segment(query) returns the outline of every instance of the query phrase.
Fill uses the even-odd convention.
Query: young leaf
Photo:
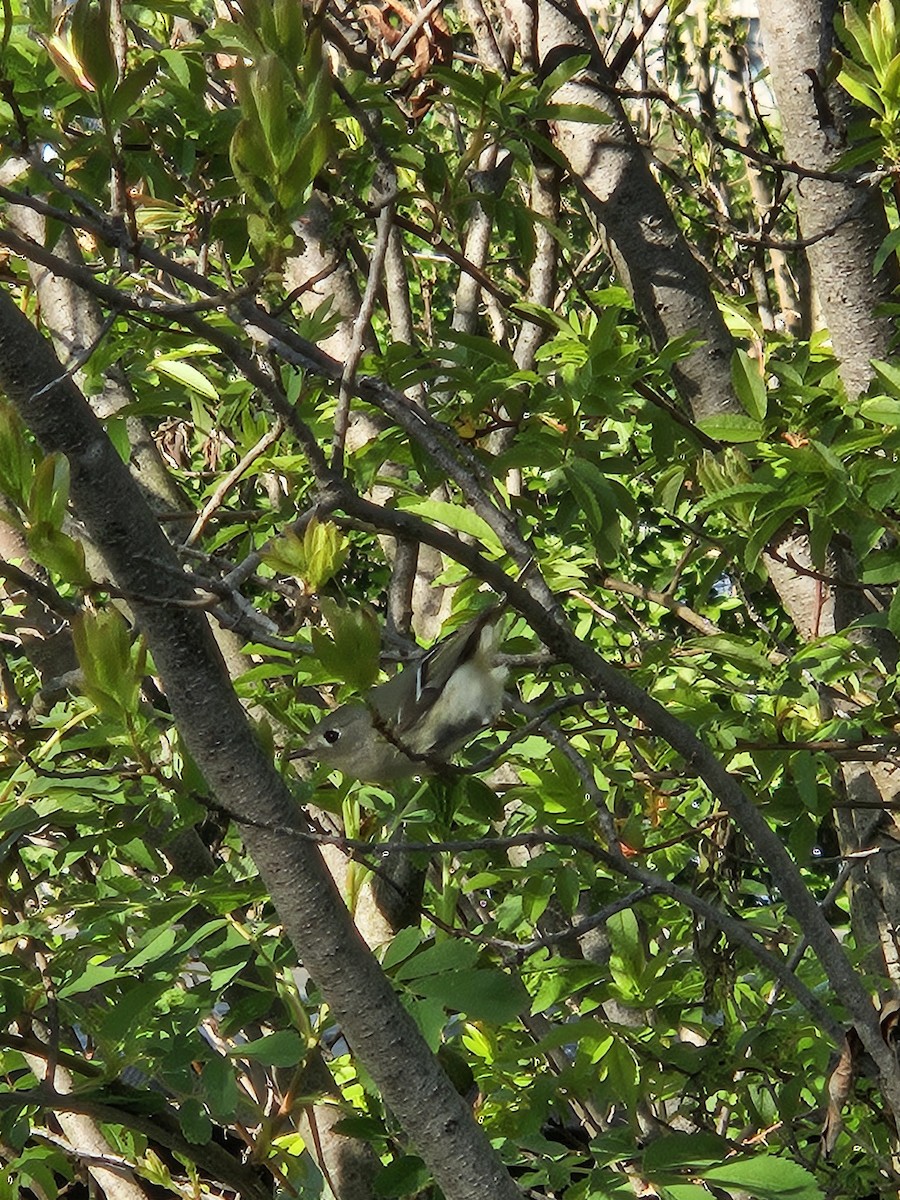
[[[337,679],[341,679],[357,691],[366,691],[373,685],[378,675],[380,654],[380,629],[372,612],[369,608],[349,609],[342,608],[331,599],[323,597],[319,602],[332,634],[331,640],[318,629],[311,630],[313,647],[320,661]]]
[[[141,679],[138,668],[143,664],[133,661],[130,635],[123,617],[113,607],[95,611],[82,610],[73,621],[73,638],[78,659],[84,675],[84,691],[101,710],[120,718],[136,712],[139,699]]]
[[[30,489],[34,473],[35,453],[31,444],[27,439],[21,420],[10,404],[0,401],[0,491],[18,506],[25,508],[25,499]]]
[[[67,509],[69,493],[70,476],[68,460],[63,455],[51,454],[40,461],[34,473],[27,506],[27,515],[31,525],[43,524],[57,531],[61,528]]]
[[[342,568],[348,553],[348,545],[344,536],[333,522],[319,520],[313,516],[301,536],[291,530],[274,540],[261,555],[263,562],[277,571],[293,575],[302,580],[310,593],[316,593]]]
[[[75,58],[99,95],[104,96],[111,92],[117,80],[117,68],[110,35],[110,9],[109,0],[77,0],[73,10],[71,32],[72,46]]]
[[[750,357],[744,350],[739,348],[735,352],[732,359],[731,370],[732,381],[737,395],[748,415],[761,423],[765,419],[767,408],[767,393],[765,381],[761,374],[758,362]]]

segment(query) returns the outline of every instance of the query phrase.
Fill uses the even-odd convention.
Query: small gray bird
[[[310,732],[298,756],[312,758],[363,782],[386,782],[432,773],[437,765],[445,761],[473,735],[492,723],[502,709],[506,668],[496,663],[500,609],[494,604],[386,682],[372,689],[364,699],[349,702],[319,721]]]

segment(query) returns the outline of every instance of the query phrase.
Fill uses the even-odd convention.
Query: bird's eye
[[[330,745],[336,744],[339,740],[341,735],[340,730],[332,728],[324,730],[322,735],[325,741]]]

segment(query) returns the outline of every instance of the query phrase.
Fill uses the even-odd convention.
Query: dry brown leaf
[[[821,1146],[823,1154],[827,1157],[832,1153],[843,1124],[841,1112],[852,1091],[856,1068],[862,1044],[855,1029],[850,1029],[845,1039],[836,1064],[829,1075],[827,1084],[828,1096],[828,1105],[821,1135]]]

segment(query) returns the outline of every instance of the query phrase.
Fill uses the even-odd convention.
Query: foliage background
[[[810,66],[789,21],[818,32],[823,12],[789,4],[756,15],[695,3],[662,9],[550,7],[300,6],[289,0],[139,4],[6,2],[0,47],[0,198],[3,293],[0,437],[3,692],[0,1190],[4,1196],[406,1196],[528,1194],[583,1200],[617,1195],[863,1197],[896,1189],[896,1068],[895,789],[900,369],[892,355],[899,42],[891,2],[844,8],[829,57]],[[320,771],[301,779],[290,756],[323,704],[369,688],[381,670],[478,611],[485,582],[510,603],[506,642],[516,692],[501,723],[463,756],[478,768],[386,790]],[[313,966],[332,917],[310,904],[304,941],[270,878],[299,844],[315,843],[398,998],[466,1102],[451,1120],[481,1127],[517,1182],[491,1183],[491,1155],[454,1166],[454,1143],[417,1126],[420,1045],[393,1016],[397,1061],[366,1040],[366,994],[350,996],[366,950],[334,925],[345,968],[326,981]],[[204,651],[169,652],[153,632],[185,611],[209,614],[237,694],[306,817],[265,816],[227,791],[233,742],[216,715],[220,692],[194,683],[211,728],[194,727],[169,680],[174,658],[188,679]],[[181,559],[181,576],[133,525],[130,579],[79,501],[90,488],[105,513],[132,512],[130,491],[89,471],[83,444],[63,453],[76,382]],[[40,350],[15,318],[49,337],[62,365],[44,375]],[[53,396],[62,433],[47,435],[44,395]]]

